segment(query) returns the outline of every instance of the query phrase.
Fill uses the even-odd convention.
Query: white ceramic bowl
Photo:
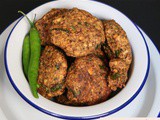
[[[133,58],[134,58],[131,72],[129,80],[125,88],[119,93],[115,96],[107,101],[96,105],[84,107],[74,107],[62,105],[56,103],[46,99],[40,95],[39,99],[35,99],[32,94],[30,90],[29,85],[23,73],[22,66],[22,46],[24,37],[29,30],[30,26],[25,18],[21,18],[16,24],[9,35],[6,43],[5,50],[5,65],[7,74],[10,81],[13,86],[20,96],[27,102],[32,106],[41,111],[45,113],[55,117],[72,119],[91,118],[97,118],[109,115],[119,111],[127,105],[136,97],[143,87],[146,81],[149,71],[150,61],[148,48],[146,42],[144,38],[140,32],[136,27],[132,21],[123,14],[117,10],[107,5],[93,1],[83,0],[62,0],[58,1],[55,1],[47,3],[38,7],[27,14],[30,19],[33,19],[35,13],[37,15],[37,19],[41,18],[42,16],[52,8],[70,8],[77,7],[85,10],[89,12],[95,16],[101,19],[113,19],[120,24],[127,34],[130,43],[132,47],[133,54]]]

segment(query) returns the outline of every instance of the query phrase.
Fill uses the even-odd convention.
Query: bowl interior
[[[40,97],[39,99],[35,99],[32,95],[27,81],[23,73],[22,66],[22,46],[24,37],[28,32],[30,27],[26,19],[22,18],[16,25],[10,35],[7,41],[6,45],[5,58],[7,73],[12,84],[18,93],[29,103],[36,108],[48,114],[55,116],[61,115],[66,116],[77,116],[75,117],[90,116],[101,115],[113,113],[124,107],[129,101],[133,99],[136,93],[144,83],[148,68],[149,65],[148,54],[145,42],[143,38],[133,23],[124,15],[115,9],[107,5],[102,4],[94,1],[87,1],[83,0],[81,1],[69,0],[67,1],[63,0],[55,1],[47,3],[31,11],[31,12],[26,15],[32,20],[35,14],[37,15],[37,19],[41,18],[42,16],[52,8],[69,8],[78,7],[79,9],[83,9],[89,12],[93,15],[101,19],[113,19],[122,26],[122,28],[126,31],[129,41],[131,45],[134,59],[132,65],[131,71],[130,78],[125,88],[118,94],[112,98],[105,102],[96,105],[84,107],[74,107],[62,105],[56,103],[46,99],[39,95]]]

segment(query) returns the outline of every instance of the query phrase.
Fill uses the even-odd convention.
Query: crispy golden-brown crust
[[[49,31],[48,31],[50,27],[52,24],[52,20],[56,17],[62,14],[68,10],[66,9],[53,9],[55,8],[52,9],[47,13],[40,19],[37,21],[36,20],[35,26],[39,32],[41,40],[41,45],[49,45],[51,44],[50,40]]]
[[[93,52],[98,44],[102,43],[106,40],[105,39],[103,28],[103,25],[101,21],[97,18],[93,16],[89,13],[83,10],[77,9],[78,8],[73,8],[64,13],[63,15],[59,16],[52,21],[53,25],[51,26],[50,31],[51,42],[55,45],[59,47],[65,51],[68,56],[77,57],[88,55],[88,54],[93,53]]]
[[[110,90],[107,86],[106,75],[107,77],[107,69],[102,60],[101,60],[96,56],[92,54],[93,55],[90,55],[78,58],[75,60],[74,64],[72,64],[67,75],[66,82],[66,86],[68,90],[67,95],[68,99],[73,102],[79,104],[91,105],[105,101],[108,97],[111,91]]]
[[[61,95],[64,91],[65,86],[64,84],[65,80],[64,79],[66,75],[67,71],[67,62],[65,57],[62,52],[61,52],[53,46],[46,46],[42,54],[40,59],[39,74],[38,79],[38,83],[40,86],[38,90],[39,93],[43,96],[47,98],[51,98],[55,96]]]

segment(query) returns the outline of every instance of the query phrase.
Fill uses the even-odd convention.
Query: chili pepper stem
[[[26,17],[32,29],[33,26],[34,28],[34,23],[32,22],[31,21],[26,15],[24,12],[20,11],[17,12],[20,13],[25,17]],[[35,19],[35,18],[34,17],[34,19]]]

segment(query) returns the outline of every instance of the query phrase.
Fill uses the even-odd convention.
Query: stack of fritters
[[[131,48],[125,32],[115,21],[111,20],[102,21],[92,15],[86,11],[75,8],[71,9],[53,9],[47,13],[40,19],[35,23],[35,25],[40,34],[41,41],[41,45],[45,47],[42,53],[40,60],[38,83],[41,86],[37,89],[41,95],[49,99],[54,98],[56,102],[63,104],[72,105],[91,105],[99,103],[107,100],[111,92],[117,90],[115,89],[124,87],[128,78],[127,74],[132,60]],[[68,68],[67,64],[68,58],[73,57],[76,59]]]

